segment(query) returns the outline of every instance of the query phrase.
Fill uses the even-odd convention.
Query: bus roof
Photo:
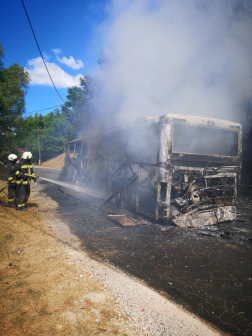
[[[161,122],[166,123],[172,123],[203,127],[214,128],[226,129],[231,130],[241,130],[242,126],[241,124],[225,120],[213,118],[196,116],[192,116],[176,114],[169,114],[158,117],[143,117],[139,118],[139,117],[126,121],[120,125],[116,127],[110,128],[104,128],[104,121],[98,120],[93,120],[92,124],[89,128],[89,131],[96,129],[96,127],[99,129],[103,128],[103,131],[109,133],[117,130],[144,125],[153,124],[157,124]],[[72,143],[84,140],[89,138],[90,131],[88,134],[80,138],[74,139],[68,143]],[[99,127],[98,125],[101,123]]]

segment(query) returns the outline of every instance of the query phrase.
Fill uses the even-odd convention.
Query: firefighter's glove
[[[26,179],[27,181],[28,176],[25,174],[19,174],[21,175],[21,179],[25,181]]]
[[[37,182],[37,178],[35,176],[33,179],[34,183]]]

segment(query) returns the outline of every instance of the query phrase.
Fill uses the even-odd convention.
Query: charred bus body
[[[121,190],[116,197],[116,202],[130,210],[166,222],[171,220],[180,227],[209,225],[228,220],[234,220],[236,216],[237,184],[240,179],[242,147],[242,128],[240,124],[222,120],[209,118],[177,115],[166,115],[159,118],[145,118],[141,120],[136,120],[122,127],[94,132],[86,138],[75,140],[69,143],[66,153],[66,165],[61,174],[62,179],[68,176],[67,169],[71,167],[70,179],[82,181],[103,189],[109,196],[117,190]],[[74,145],[74,157],[70,159],[69,150]]]

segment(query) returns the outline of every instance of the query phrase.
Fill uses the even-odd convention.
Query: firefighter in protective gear
[[[8,193],[8,201],[9,207],[16,207],[15,203],[16,195],[16,176],[13,171],[14,168],[17,160],[17,155],[14,154],[10,154],[8,157],[8,162],[6,166],[7,172]]]
[[[34,177],[33,179],[35,183],[36,182],[36,178],[34,173],[33,172],[33,168],[31,164],[32,154],[33,153],[28,152],[24,152],[20,161],[16,163],[14,170],[13,170],[17,178],[16,182],[17,186],[17,210],[23,211],[27,211],[26,204],[30,195],[30,191],[31,177],[26,176],[26,174],[35,176]]]

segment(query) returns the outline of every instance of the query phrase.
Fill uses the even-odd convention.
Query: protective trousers
[[[8,188],[8,203],[10,207],[15,207],[16,190],[16,183],[9,183]]]
[[[28,184],[22,184],[22,183],[17,186],[18,190],[18,195],[17,208],[19,209],[25,207],[26,203],[27,202],[30,195],[30,185]]]

